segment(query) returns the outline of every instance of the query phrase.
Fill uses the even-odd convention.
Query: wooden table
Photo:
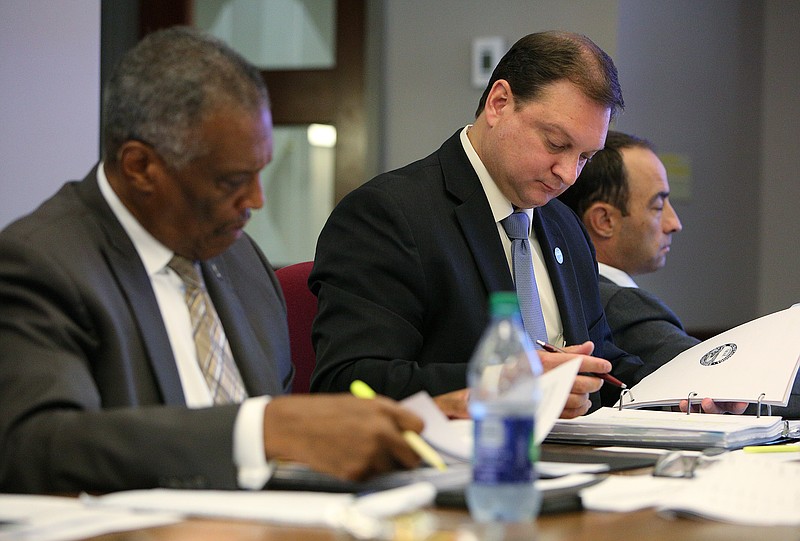
[[[433,518],[439,526],[437,532],[425,538],[429,541],[469,541],[518,540],[555,541],[751,541],[800,541],[800,527],[749,527],[688,518],[666,519],[649,510],[625,513],[572,512],[540,516],[535,523],[502,526],[474,524],[465,510],[436,509],[425,512],[425,518]],[[340,541],[352,538],[344,533],[326,529],[285,527],[261,523],[193,519],[174,525],[96,537],[93,541],[293,541]],[[412,537],[399,536],[395,539],[411,541]],[[464,535],[471,531],[474,536]]]
[[[716,522],[704,519],[676,518],[665,518],[651,509],[627,513],[607,513],[584,511],[572,511],[540,515],[534,523],[500,525],[481,525],[472,521],[466,509],[452,508],[435,508],[418,513],[416,517],[437,524],[436,534],[419,537],[397,535],[397,541],[477,541],[514,540],[565,541],[800,541],[800,527],[765,527],[745,526]],[[93,541],[337,541],[355,539],[344,532],[321,528],[299,528],[252,522],[191,519],[175,525],[96,537]],[[547,451],[554,457],[568,458],[573,462],[585,462],[587,447],[556,444],[546,444]],[[653,471],[651,466],[614,473],[618,475],[649,475]]]

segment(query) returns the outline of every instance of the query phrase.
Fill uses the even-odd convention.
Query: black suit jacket
[[[311,385],[313,391],[342,391],[356,378],[367,381],[377,392],[400,399],[423,389],[434,395],[466,387],[467,362],[487,323],[487,299],[489,292],[514,289],[514,284],[486,196],[456,133],[430,156],[398,170],[381,175],[351,193],[338,204],[319,236],[314,267],[308,283],[320,302],[312,333],[318,360]],[[643,363],[615,347],[600,304],[593,248],[577,217],[557,199],[534,212],[534,229],[543,251],[561,314],[566,342],[573,345],[591,339],[596,345],[595,354],[613,361],[616,377],[632,384]],[[608,389],[604,402],[612,402],[619,393]],[[558,247],[563,255],[562,263],[553,255]]]
[[[93,170],[82,182],[70,182],[38,209],[0,233],[0,490],[28,492],[103,491],[161,486],[236,488],[236,473],[232,458],[232,432],[238,405],[188,410],[186,406],[176,365],[151,283],[131,241],[103,199]],[[268,261],[246,235],[220,256],[202,264],[204,277],[250,396],[287,392],[292,376],[284,299]]]
[[[645,364],[646,373],[652,372],[682,352],[701,341],[687,334],[678,318],[670,308],[649,292],[635,287],[622,287],[601,275],[599,279],[600,294],[608,322],[613,334],[614,341],[620,348],[639,357]]]

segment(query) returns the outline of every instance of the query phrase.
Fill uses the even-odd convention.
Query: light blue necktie
[[[501,222],[511,242],[513,275],[524,327],[537,349],[541,347],[535,344],[537,339],[547,342],[547,333],[533,267],[531,249],[528,233],[529,229],[529,217],[524,211],[516,211]]]

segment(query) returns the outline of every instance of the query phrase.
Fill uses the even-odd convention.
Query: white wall
[[[800,28],[797,23],[800,18],[800,2],[785,2],[781,0],[770,0],[766,3],[765,18],[765,34],[763,120],[760,145],[761,161],[760,179],[761,213],[759,232],[761,244],[759,252],[752,254],[755,267],[759,269],[759,313],[769,313],[800,301],[800,180],[800,141],[798,137],[800,121]]]
[[[505,36],[509,45],[527,32],[558,27],[587,34],[614,57],[620,72],[627,108],[617,127],[651,138],[662,151],[685,153],[692,161],[692,198],[675,204],[684,222],[684,231],[676,236],[666,269],[639,280],[670,303],[690,328],[727,327],[800,301],[800,250],[798,246],[800,183],[794,179],[800,166],[796,131],[800,121],[800,29],[791,22],[800,19],[800,2],[735,0],[594,0],[558,1],[499,0],[490,4],[477,0],[370,0],[369,43],[383,49],[369,52],[369,88],[382,81],[373,105],[379,118],[370,130],[383,148],[375,152],[379,170],[399,166],[430,153],[457,128],[471,119],[481,91],[470,86],[470,49],[473,36]],[[83,177],[98,156],[100,1],[4,0],[0,2],[0,190],[0,227],[31,209],[67,179]]]
[[[2,0],[0,4],[0,172],[0,229],[16,218],[32,210],[66,180],[83,177],[98,159],[99,138],[100,52],[100,0],[61,1],[45,0]]]
[[[587,34],[613,57],[618,68],[627,107],[616,127],[651,139],[662,152],[677,152],[690,158],[692,197],[675,203],[685,230],[676,236],[666,269],[637,280],[667,301],[691,329],[718,329],[730,327],[800,300],[799,244],[795,239],[799,183],[789,175],[798,170],[797,136],[800,64],[796,21],[800,3],[740,0],[659,0],[549,1],[407,0],[384,2],[383,89],[386,106],[382,120],[383,169],[394,168],[432,152],[459,126],[470,121],[481,91],[469,86],[469,43],[474,36],[501,35],[510,43],[527,33],[545,29],[564,29]]]
[[[482,0],[403,0],[385,2],[384,49],[383,75],[385,108],[383,122],[385,168],[393,168],[428,155],[459,128],[472,121],[482,90],[471,86],[471,50],[473,37],[500,36],[505,38],[509,48],[518,38],[535,31],[557,29],[576,31],[591,37],[612,56],[616,50],[617,0],[537,0],[505,0],[489,2]]]
[[[627,107],[616,127],[649,138],[660,152],[674,152],[688,157],[691,164],[691,198],[672,201],[683,223],[683,232],[675,235],[666,267],[656,273],[637,278],[637,282],[663,298],[690,328],[726,328],[753,318],[758,314],[758,266],[755,262],[759,249],[759,180],[760,148],[762,37],[761,3],[747,0],[620,0],[618,65]]]

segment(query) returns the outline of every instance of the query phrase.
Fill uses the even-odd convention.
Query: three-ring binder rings
[[[781,438],[787,429],[786,421],[776,416],[727,415],[713,414],[687,414],[679,412],[608,408],[599,409],[593,413],[576,419],[558,420],[545,441],[565,443],[590,443],[594,445],[634,445],[644,447],[656,447],[690,449],[705,449],[711,447],[730,449],[772,441]]]
[[[790,308],[753,320],[702,342],[680,354],[631,388],[634,400],[626,393],[621,398],[621,407],[634,408],[678,404],[681,400],[709,398],[719,401],[751,402],[769,406],[786,406],[800,365],[800,342],[797,338],[800,327],[800,303]]]

